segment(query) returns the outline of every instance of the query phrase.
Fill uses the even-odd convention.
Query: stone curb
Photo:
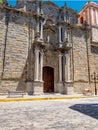
[[[39,98],[41,97],[31,98],[12,98],[0,99],[0,103],[3,102],[15,102],[28,101],[36,101],[49,100],[67,100],[74,99],[87,98],[98,98],[98,96],[74,96],[70,97],[45,97]]]

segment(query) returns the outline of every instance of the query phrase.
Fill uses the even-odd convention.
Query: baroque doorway
[[[44,85],[43,90],[45,93],[49,93],[50,91],[50,93],[53,92],[54,92],[54,69],[52,67],[46,66],[47,67],[43,67],[43,77]]]

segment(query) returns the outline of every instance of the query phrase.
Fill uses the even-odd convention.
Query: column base
[[[26,84],[26,91],[28,94],[29,95],[33,95],[34,91],[34,87],[33,86],[32,81],[27,81]]]
[[[67,95],[72,94],[74,93],[73,90],[73,82],[71,81],[69,82],[59,82],[57,83],[57,87],[55,88],[56,92],[63,94],[69,94]]]
[[[43,82],[38,81],[34,81],[33,83],[34,91],[34,95],[39,95],[43,94]]]
[[[66,90],[67,92],[66,88],[65,83],[61,82],[58,82],[57,85],[57,92],[61,93],[62,94],[66,94]]]
[[[73,82],[71,81],[67,81],[69,82],[65,82],[66,89],[67,91],[65,92],[69,95],[74,93],[73,90]]]

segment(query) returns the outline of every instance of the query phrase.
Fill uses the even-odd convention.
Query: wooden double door
[[[46,66],[47,67],[43,67],[43,77],[44,85],[43,90],[45,93],[49,93],[54,92],[54,69],[50,67]]]

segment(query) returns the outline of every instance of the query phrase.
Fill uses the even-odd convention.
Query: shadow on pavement
[[[74,105],[70,107],[68,107],[76,111],[80,112],[84,114],[92,117],[93,118],[94,118],[98,119],[98,104],[76,104]]]

